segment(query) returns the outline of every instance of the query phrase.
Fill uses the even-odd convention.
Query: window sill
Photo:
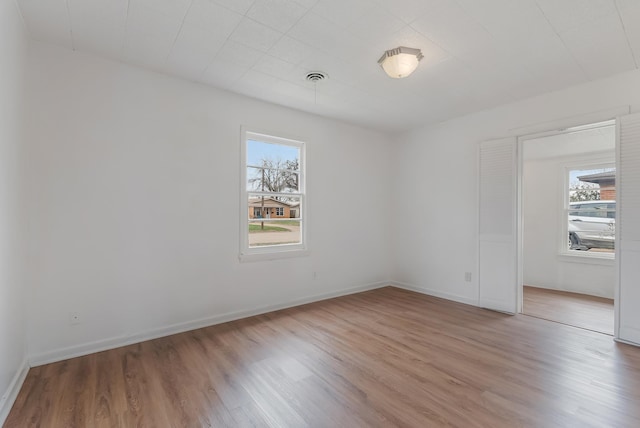
[[[561,253],[558,255],[558,259],[563,262],[578,263],[591,264],[607,266],[613,266],[615,263],[615,259],[614,254],[608,253],[592,253],[575,251],[576,255],[574,252],[568,253]]]
[[[266,252],[246,253],[241,253],[239,256],[240,263],[249,262],[266,261],[284,259],[300,257],[304,257],[309,255],[309,251],[305,249],[293,249],[289,250],[283,250]]]

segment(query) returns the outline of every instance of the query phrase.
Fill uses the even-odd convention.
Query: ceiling
[[[558,134],[525,140],[523,146],[523,161],[550,160],[557,163],[559,158],[565,158],[571,155],[574,159],[578,156],[582,158],[586,155],[600,154],[614,161],[615,157],[616,136],[615,135],[615,121],[610,121],[583,127],[576,127],[577,131],[569,131]]]
[[[444,120],[557,89],[638,68],[640,61],[640,0],[17,0],[32,38],[107,57],[267,101],[385,131],[397,132]],[[389,79],[376,63],[384,51],[401,45],[421,49],[425,57],[415,73],[406,79]],[[308,71],[323,71],[330,77],[316,84],[304,80]]]

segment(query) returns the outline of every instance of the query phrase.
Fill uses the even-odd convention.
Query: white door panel
[[[486,308],[515,314],[517,310],[517,257],[516,234],[516,202],[517,198],[516,138],[509,138],[480,143],[479,155],[479,305]]]
[[[616,229],[617,234],[616,255],[619,261],[619,293],[617,301],[618,306],[619,326],[617,335],[619,339],[640,344],[640,279],[640,128],[640,113],[621,117],[619,123],[618,148],[619,164],[616,188],[617,192],[617,212]]]

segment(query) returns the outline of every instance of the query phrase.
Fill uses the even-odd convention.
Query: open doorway
[[[612,335],[614,334],[615,246],[616,189],[615,123],[611,121],[573,128],[551,135],[526,139],[522,143],[522,244],[523,300],[522,313],[528,315]]]

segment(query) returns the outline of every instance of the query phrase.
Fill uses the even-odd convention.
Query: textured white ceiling
[[[640,57],[640,0],[17,0],[32,38],[59,44],[75,50],[90,52],[286,106],[359,124],[378,130],[401,131],[572,85],[638,68]],[[376,63],[383,51],[402,45],[422,49],[424,57],[417,71],[407,79],[389,79]],[[318,70],[328,73],[330,79],[315,85],[304,80],[307,72]]]
[[[523,145],[523,158],[524,162],[531,161],[544,160],[551,161],[558,164],[558,172],[561,165],[557,159],[565,158],[563,163],[575,162],[576,157],[582,158],[586,155],[592,155],[597,154],[604,158],[609,158],[612,162],[615,158],[615,148],[616,142],[615,129],[615,125],[612,121],[608,125],[604,125],[594,128],[589,128],[578,131],[564,133],[526,140]],[[566,159],[567,156],[572,156],[571,160]]]

